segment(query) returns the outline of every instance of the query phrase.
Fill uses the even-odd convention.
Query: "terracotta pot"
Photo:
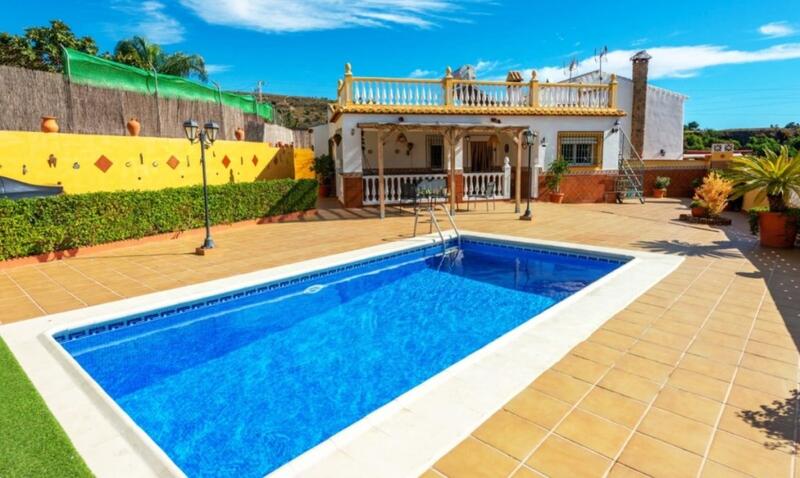
[[[245,131],[241,128],[237,128],[235,131],[235,137],[237,141],[243,141],[245,137]]]
[[[550,192],[549,194],[549,198],[550,202],[559,204],[563,202],[564,197],[564,193],[558,192]]]
[[[318,197],[320,198],[324,198],[329,197],[330,193],[330,186],[328,185],[320,184],[318,188]]]
[[[139,136],[141,129],[141,125],[139,121],[135,118],[131,118],[127,123],[127,129],[131,137],[132,136]]]
[[[797,218],[778,212],[759,212],[759,219],[760,242],[762,246],[778,248],[789,248],[793,247],[798,231]]]
[[[653,190],[653,197],[656,198],[662,198],[666,197],[667,189],[657,189],[657,188]]]
[[[41,121],[40,128],[42,132],[47,133],[57,133],[59,130],[59,126],[57,122],[55,117],[51,116],[42,116]]]
[[[691,213],[693,217],[707,217],[708,215],[707,209],[703,207],[699,206],[697,207],[692,207],[691,209]]]

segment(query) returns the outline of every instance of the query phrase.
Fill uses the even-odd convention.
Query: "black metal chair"
[[[496,210],[496,192],[497,186],[495,181],[488,181],[484,190],[476,193],[470,194],[467,198],[471,200],[474,199],[483,199],[486,204],[486,210],[489,211],[489,202],[491,201],[494,210]],[[469,205],[472,201],[468,202],[468,208],[469,210]]]

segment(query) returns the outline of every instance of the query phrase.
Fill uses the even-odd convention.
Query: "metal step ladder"
[[[617,202],[621,203],[626,199],[637,199],[644,205],[644,186],[645,164],[640,155],[636,150],[623,130],[619,128],[620,142],[618,161],[618,175],[615,182],[615,193]]]
[[[449,221],[451,226],[455,233],[457,241],[457,248],[461,249],[461,234],[457,226],[453,217],[444,205],[434,203],[429,205],[425,208],[430,218],[430,222],[432,229],[434,226],[442,242],[443,252],[446,254],[448,250],[445,238],[435,214],[435,208],[440,207],[445,214]],[[413,233],[413,237],[416,237],[420,208],[414,210],[415,215]]]

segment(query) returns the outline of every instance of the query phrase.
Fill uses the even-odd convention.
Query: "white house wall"
[[[617,117],[517,116],[499,116],[503,125],[525,126],[538,133],[540,139],[545,139],[547,145],[544,163],[545,167],[555,160],[557,153],[557,142],[558,132],[604,132],[602,169],[617,169],[619,146],[618,134],[610,132]],[[377,137],[374,133],[365,135],[365,157],[362,157],[361,132],[357,125],[361,123],[384,123],[397,122],[399,115],[351,114],[343,114],[336,125],[341,125],[342,139],[342,167],[344,173],[358,173],[365,169],[377,169]],[[385,168],[427,168],[425,133],[411,133],[406,136],[415,145],[408,155],[404,146],[396,144],[393,137],[387,143],[384,150]],[[465,115],[405,115],[404,123],[432,123],[436,122],[461,124],[492,125],[491,116]],[[513,165],[516,155],[515,146],[507,135],[500,135],[501,144],[497,147],[496,167],[502,165],[505,143],[510,145],[508,155]],[[460,143],[456,148],[456,169],[463,169],[463,154]]]
[[[644,149],[644,159],[667,159],[680,160],[683,156],[684,96],[657,87],[649,87],[647,92]]]

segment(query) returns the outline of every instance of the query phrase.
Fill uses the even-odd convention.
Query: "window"
[[[558,138],[559,146],[559,155],[573,166],[592,166],[600,163],[600,148],[602,140],[602,133],[577,133],[559,132]]]
[[[426,135],[426,142],[429,167],[434,170],[443,170],[443,139],[441,135]]]

